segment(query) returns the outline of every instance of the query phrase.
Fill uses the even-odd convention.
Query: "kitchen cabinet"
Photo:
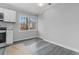
[[[12,10],[7,9],[3,9],[4,17],[4,21],[7,22],[16,22],[16,12]]]
[[[13,30],[7,30],[6,35],[6,44],[12,44],[13,42]]]
[[[3,8],[0,8],[0,13],[3,13]]]

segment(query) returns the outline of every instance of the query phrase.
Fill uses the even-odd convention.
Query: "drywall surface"
[[[43,38],[48,41],[53,43],[53,42],[60,45],[64,47],[67,47],[75,51],[79,52],[79,4],[57,4],[53,6],[45,12],[43,12],[45,13],[41,15],[37,18],[39,18],[38,21],[38,28],[39,36]]]

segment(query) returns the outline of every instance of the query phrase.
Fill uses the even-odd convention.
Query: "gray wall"
[[[43,14],[39,16],[38,23],[38,28],[39,36],[50,42],[58,44],[62,46],[73,50],[79,52],[79,4],[57,4],[53,6]]]

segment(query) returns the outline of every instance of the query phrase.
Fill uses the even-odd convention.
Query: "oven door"
[[[2,13],[0,13],[0,21],[3,21],[4,17],[4,14]]]
[[[6,42],[6,32],[4,31],[0,31],[0,43],[2,43]]]

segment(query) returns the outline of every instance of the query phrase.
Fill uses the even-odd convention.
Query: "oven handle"
[[[6,30],[0,30],[0,33],[2,33],[6,32]]]

